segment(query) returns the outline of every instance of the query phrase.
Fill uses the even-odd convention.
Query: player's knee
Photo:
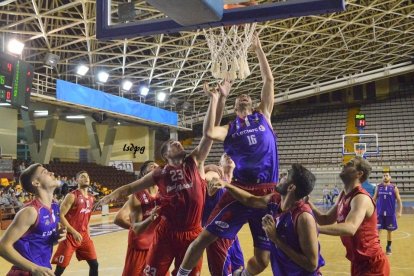
[[[206,231],[203,231],[191,244],[189,248],[190,249],[191,247],[191,250],[203,250],[209,246],[212,243],[217,240],[217,237],[210,233]]]

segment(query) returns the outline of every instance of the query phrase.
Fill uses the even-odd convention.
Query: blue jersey
[[[238,117],[232,122],[229,125],[228,133],[224,141],[224,150],[232,159],[235,163],[236,167],[233,174],[236,181],[243,184],[268,183],[277,182],[278,178],[278,167],[277,138],[263,114],[255,112],[244,119]]]
[[[52,269],[51,262],[50,264],[53,246],[58,238],[58,234],[57,230],[60,219],[60,212],[58,203],[53,202],[50,209],[42,204],[39,200],[36,199],[26,205],[28,207],[34,207],[37,211],[37,218],[35,224],[31,226],[29,230],[17,241],[14,243],[14,247],[23,257],[39,266],[46,267]]]
[[[391,184],[387,185],[385,185],[382,183],[377,186],[377,212],[379,216],[394,216],[395,214],[395,206],[396,200],[395,189],[395,185]]]
[[[310,206],[303,201],[298,201],[295,206],[285,212],[281,212],[279,208],[280,204],[280,198],[279,194],[275,193],[272,198],[268,206],[268,209],[275,219],[276,223],[276,230],[281,240],[298,253],[303,253],[301,249],[297,232],[297,221],[300,215],[305,212],[313,214]],[[305,276],[313,276],[320,275],[319,269],[326,264],[320,253],[320,246],[318,242],[318,258],[318,268],[313,272],[308,272],[290,259],[282,250],[276,247],[274,243],[271,244],[270,257],[273,275]]]
[[[209,196],[206,192],[206,197],[204,209],[203,211],[202,224],[203,227],[206,226],[208,219],[213,210],[216,206],[222,196],[226,190],[225,188],[221,188],[223,189],[219,189],[213,196]]]

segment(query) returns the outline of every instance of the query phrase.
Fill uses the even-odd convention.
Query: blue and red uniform
[[[79,261],[84,260],[88,261],[97,259],[95,248],[92,240],[89,235],[88,226],[90,219],[94,201],[94,197],[90,194],[85,198],[80,190],[75,190],[71,192],[75,198],[74,202],[71,208],[65,216],[68,222],[82,237],[82,241],[79,243],[75,240],[74,236],[70,233],[67,234],[67,239],[60,243],[52,259],[52,263],[64,268],[68,266],[74,252],[76,252],[76,256]]]
[[[176,275],[189,245],[198,237],[202,230],[201,222],[205,199],[206,189],[206,183],[200,176],[197,165],[192,156],[187,156],[184,160],[182,164],[177,166],[167,165],[162,168],[157,168],[153,173],[153,177],[154,183],[159,187],[160,201],[161,199],[160,221],[155,231],[153,242],[148,253],[144,275],[157,276],[165,276],[173,261],[175,268],[171,275]],[[199,261],[190,274],[191,276],[200,275],[201,271],[202,260],[201,257]]]
[[[281,199],[279,194],[275,193],[268,205],[269,212],[272,213],[276,223],[276,231],[283,242],[287,244],[295,251],[304,254],[300,246],[299,238],[297,232],[297,222],[300,215],[304,213],[308,213],[314,216],[310,206],[302,200],[295,203],[295,206],[286,211],[282,212],[280,210],[280,203]],[[320,253],[320,246],[318,242],[318,268],[312,272],[307,271],[303,268],[294,262],[281,250],[272,243],[270,257],[273,275],[312,276],[321,275],[319,269],[326,264]]]
[[[228,133],[224,141],[224,149],[234,162],[236,166],[233,173],[234,177],[233,184],[257,196],[262,196],[273,192],[278,178],[278,166],[277,139],[265,116],[257,111],[243,119],[239,117],[229,124]],[[254,247],[265,250],[270,250],[270,242],[262,228],[261,221],[262,217],[266,214],[266,210],[247,207],[243,205],[232,197],[228,192],[225,192],[209,218],[209,222],[206,228],[209,232],[221,238],[234,239],[236,235],[243,225],[248,222],[252,235],[254,243]]]
[[[46,267],[52,269],[50,261],[54,244],[58,239],[58,224],[60,220],[60,213],[59,206],[56,202],[52,202],[51,209],[41,203],[37,198],[26,205],[25,207],[32,207],[36,209],[37,213],[37,218],[35,224],[31,226],[27,232],[17,241],[13,245],[16,251],[20,253],[20,255],[39,266]],[[8,276],[21,275],[31,275],[31,274],[15,266],[14,265],[8,274]]]
[[[364,218],[356,233],[352,236],[341,236],[342,242],[346,249],[346,258],[351,261],[351,276],[386,276],[390,275],[390,266],[388,260],[381,248],[379,241],[379,237],[377,227],[377,212],[376,208],[370,218]],[[373,205],[376,206],[369,194],[361,186],[357,186],[350,193],[346,194],[342,192],[338,201],[337,214],[337,223],[343,223],[351,210],[351,202],[354,197],[360,194],[368,196],[371,200]]]
[[[221,275],[225,276],[230,275],[236,270],[244,266],[244,258],[237,235],[234,239],[227,239],[219,238],[206,249],[207,253],[210,273],[212,275]],[[212,196],[206,195],[204,210],[203,214],[202,225],[205,226],[211,213],[226,190],[225,188],[221,188]],[[207,165],[205,168],[205,172],[214,171],[223,179],[223,173],[222,168],[216,165]],[[220,253],[225,255],[217,257]],[[222,268],[218,271],[214,269]],[[223,265],[223,260],[225,260]]]
[[[146,258],[147,254],[152,242],[157,224],[157,221],[153,221],[146,230],[139,234],[135,234],[133,230],[129,230],[128,239],[128,245],[124,268],[122,276],[142,275],[143,271],[145,267]],[[153,196],[146,190],[135,193],[133,196],[140,202],[143,218],[142,216],[142,220],[147,219],[150,215],[151,211],[158,205],[160,204],[158,195]]]
[[[395,185],[391,184],[386,185],[382,183],[377,186],[377,202],[378,224],[378,229],[385,229],[391,231],[397,230],[398,226],[397,223],[395,206],[396,202]]]

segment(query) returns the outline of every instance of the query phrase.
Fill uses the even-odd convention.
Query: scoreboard
[[[33,75],[34,71],[31,65],[15,57],[2,53],[0,53],[0,102],[5,102],[10,104],[15,107],[22,108],[27,110],[30,102],[30,95],[32,87]]]
[[[356,114],[355,117],[355,125],[356,127],[361,129],[365,128],[366,124],[366,121],[365,114]]]

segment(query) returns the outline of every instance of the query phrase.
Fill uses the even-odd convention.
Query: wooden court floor
[[[393,253],[389,258],[391,265],[392,276],[414,276],[414,214],[408,214],[402,216],[399,220],[399,229],[394,234],[394,240],[392,245]],[[118,231],[93,237],[98,256],[100,275],[107,276],[118,276],[122,274],[127,241],[127,231]],[[322,254],[326,262],[326,266],[322,269],[323,275],[350,275],[350,263],[345,257],[345,250],[341,243],[339,238],[321,235],[320,240]],[[88,267],[86,262],[79,262],[73,257],[71,263],[64,274],[76,276],[88,275]],[[244,227],[239,234],[239,236],[245,257],[250,257],[253,253],[252,243],[248,227]],[[113,215],[102,217],[98,215],[93,217],[92,224],[109,223],[113,220]],[[6,275],[11,265],[3,259],[0,259],[0,275]],[[202,275],[209,275],[205,256],[204,259]],[[270,266],[260,275],[272,275]],[[381,246],[385,247],[386,234],[382,233],[381,237],[384,241]]]

